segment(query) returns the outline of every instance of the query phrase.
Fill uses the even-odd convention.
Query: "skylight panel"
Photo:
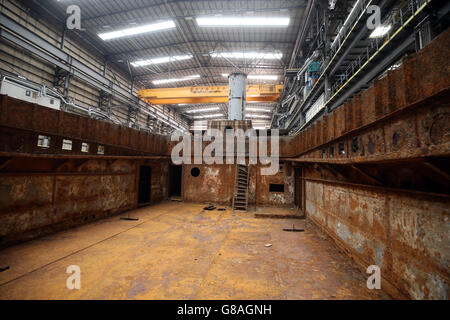
[[[181,78],[175,78],[167,79],[155,80],[151,82],[156,85],[169,83],[185,81],[193,80],[201,77],[199,76],[201,75],[191,75],[193,76],[189,76]]]
[[[152,24],[150,24],[135,27],[104,33],[97,34],[101,39],[105,41],[109,40],[137,35],[147,33],[163,30],[175,28],[176,27],[175,23],[171,20]]]
[[[191,59],[194,57],[191,55],[180,55],[178,56],[162,57],[150,59],[143,60],[139,60],[131,63],[132,66],[137,67],[141,67],[149,65],[157,64],[161,64]]]
[[[196,20],[198,25],[202,27],[287,27],[290,22],[290,17],[248,17],[218,16],[210,16],[208,17],[197,17]]]
[[[279,53],[273,53],[269,52],[265,53],[259,52],[214,52],[209,55],[214,58],[221,58],[242,59],[251,59],[272,60],[281,59],[283,54]]]

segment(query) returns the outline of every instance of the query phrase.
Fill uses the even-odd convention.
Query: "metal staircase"
[[[248,193],[249,171],[248,166],[244,165],[239,165],[239,163],[236,167],[236,175],[234,195],[233,202],[233,211],[241,211],[246,212],[248,207]]]

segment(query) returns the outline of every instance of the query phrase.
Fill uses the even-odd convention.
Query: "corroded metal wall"
[[[235,165],[196,165],[183,165],[183,197],[184,201],[209,203],[210,202],[231,205],[234,190],[235,172]],[[191,171],[194,167],[200,169],[200,175],[197,177],[192,176]]]
[[[370,265],[380,266],[383,280],[381,286],[395,297],[410,297],[416,299],[448,299],[449,276],[448,271],[449,254],[448,250],[449,238],[449,202],[447,197],[390,190],[363,185],[350,184],[331,180],[327,181],[318,181],[313,177],[324,176],[315,170],[308,172],[306,180],[306,210],[307,216],[329,234],[345,252],[351,256],[361,267],[363,271]]]
[[[395,297],[407,297],[417,299],[448,299],[450,282],[449,263],[450,224],[449,220],[450,188],[450,171],[448,166],[450,154],[450,66],[448,60],[450,53],[450,31],[447,30],[417,54],[407,57],[401,67],[375,83],[371,88],[355,96],[333,112],[323,117],[308,129],[290,140],[286,140],[282,148],[282,155],[291,160],[293,165],[302,167],[305,186],[303,208],[308,218],[329,234],[344,251],[355,260],[364,272],[369,265],[381,266],[382,288]]]
[[[292,205],[294,201],[294,167],[302,166],[302,209],[308,217],[331,236],[341,248],[365,270],[371,263],[381,266],[383,288],[394,296],[417,298],[448,298],[450,251],[448,247],[450,231],[449,215],[450,191],[450,68],[448,60],[450,53],[450,31],[446,31],[418,53],[404,59],[402,66],[376,82],[372,87],[349,100],[341,107],[324,116],[308,129],[295,137],[280,137],[280,153],[284,162],[282,171],[275,176],[260,176],[258,166],[250,166],[249,203],[259,205]],[[0,214],[4,222],[0,226],[0,245],[31,238],[87,222],[137,206],[137,167],[147,160],[152,167],[152,202],[167,198],[169,155],[174,143],[168,143],[168,138],[32,105],[2,96],[0,110]],[[231,204],[235,179],[235,165],[183,165],[183,199],[189,201]],[[52,143],[46,150],[36,146],[38,134],[50,135]],[[285,192],[281,194],[268,192],[270,183],[285,184]],[[75,149],[67,152],[61,149],[62,139],[72,139]],[[87,154],[81,153],[80,146],[85,141],[93,147]],[[105,155],[98,155],[95,151],[99,145],[105,146]],[[193,167],[200,168],[200,175],[194,178],[190,172]]]
[[[207,202],[231,205],[234,192],[236,165],[193,165],[183,165],[183,199],[187,201],[198,202]],[[249,205],[278,206],[289,206],[293,204],[294,200],[294,173],[290,164],[281,164],[279,173],[275,175],[265,176],[261,175],[261,166],[251,165],[249,168]],[[286,187],[284,192],[269,192],[269,188],[270,184],[282,184]],[[200,175],[196,177],[191,176],[191,170],[196,167],[200,169]]]
[[[388,72],[387,76],[374,82],[372,87],[356,95],[342,106],[317,121],[311,126],[294,137],[284,139],[280,146],[280,152],[283,157],[314,161],[336,162],[362,162],[448,154],[449,135],[448,130],[449,117],[448,113],[450,80],[449,58],[450,54],[450,30],[447,30],[416,54],[404,58],[400,68]],[[343,144],[343,153],[338,153],[339,143]],[[331,146],[335,151],[333,156],[330,151]]]
[[[255,189],[254,203],[250,198],[250,203],[253,204],[265,206],[291,206],[294,202],[294,171],[289,163],[281,163],[278,173],[274,175],[261,175],[261,167],[259,166],[252,170],[251,182],[250,189]],[[284,192],[270,192],[270,184],[277,184],[284,185]]]
[[[137,207],[137,200],[138,180],[137,171],[140,165],[147,165],[152,167],[151,196],[152,203],[165,199],[168,192],[168,162],[148,162],[137,160],[101,160],[93,159],[81,161],[77,160],[68,160],[62,163],[54,159],[30,158],[22,158],[18,157],[9,162],[5,169],[0,172],[0,214],[2,222],[0,226],[0,246],[8,245],[13,243],[30,239],[82,224],[87,223]]]
[[[169,160],[167,154],[167,137],[153,134],[35,105],[5,96],[1,96],[0,113],[0,214],[2,221],[0,228],[0,246],[3,246],[48,234],[137,207],[138,170],[140,165],[148,165],[152,167],[151,196],[152,203],[168,197],[168,172]],[[50,138],[50,146],[44,147],[38,145],[38,135],[44,135]],[[71,140],[72,150],[63,150],[63,140]],[[81,150],[83,142],[90,146],[86,153]],[[104,154],[99,154],[99,147],[104,147]]]
[[[169,138],[167,136],[154,134],[145,131],[141,131],[104,121],[93,119],[24,102],[4,95],[0,95],[0,148],[0,152],[56,154],[66,155],[73,154],[81,154],[81,142],[92,144],[90,150],[83,155],[97,155],[96,147],[100,145],[105,146],[105,155],[127,155],[131,156],[146,155],[167,155]],[[37,140],[39,134],[50,136],[52,143],[49,149],[41,149],[36,146]],[[74,148],[70,152],[61,149],[63,139],[69,139],[74,141]]]

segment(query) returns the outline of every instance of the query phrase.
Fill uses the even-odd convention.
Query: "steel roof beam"
[[[126,51],[115,53],[108,55],[109,57],[114,58],[120,56],[132,55],[145,54],[144,50],[145,51],[149,50],[164,49],[172,49],[176,46],[182,46],[191,44],[212,43],[217,43],[217,40],[202,40],[194,39],[192,40],[179,42],[168,44],[168,45],[152,47],[148,47],[136,50]],[[220,43],[233,43],[240,44],[244,42],[246,43],[259,44],[268,44],[266,43],[275,44],[281,44],[290,46],[287,48],[287,50],[294,45],[292,42],[284,41],[244,41],[227,40],[223,41],[220,41]],[[203,52],[196,52],[199,54],[203,54]]]
[[[100,15],[86,18],[82,21],[85,23],[90,23],[93,21],[98,21],[98,19],[105,18],[115,15],[135,13],[139,13],[143,10],[146,10],[166,5],[183,3],[204,2],[204,0],[168,0],[155,4],[149,5],[145,5],[138,8],[134,8],[129,10],[123,10]],[[224,14],[245,12],[249,11],[258,12],[266,12],[277,11],[281,9],[293,10],[298,9],[305,8],[305,4],[294,4],[298,1],[291,1],[293,5],[279,7],[257,8],[242,9],[222,10],[221,13]],[[166,17],[181,18],[191,17],[191,15],[187,15],[175,16],[169,15]],[[213,12],[209,14],[212,14],[218,10],[214,8],[203,8],[203,10],[208,10]],[[265,1],[268,3],[273,4],[273,1]],[[159,18],[165,18],[164,16]]]
[[[164,118],[164,121],[174,120],[181,128],[185,126],[176,119],[173,119],[157,110],[150,110],[149,105],[127,90],[116,85],[99,73],[88,67],[59,48],[51,44],[42,38],[27,29],[0,12],[0,24],[3,28],[0,32],[1,37],[6,39],[27,50],[52,64],[66,71],[70,74],[84,81],[93,87],[112,95],[117,99],[124,103],[138,106],[153,114],[158,118]],[[24,40],[14,35],[13,33],[20,35]]]

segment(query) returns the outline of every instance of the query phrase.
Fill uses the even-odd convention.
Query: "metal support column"
[[[228,116],[228,120],[243,120],[243,114],[245,109],[246,99],[246,85],[247,75],[240,73],[234,73],[229,76],[229,97]]]

